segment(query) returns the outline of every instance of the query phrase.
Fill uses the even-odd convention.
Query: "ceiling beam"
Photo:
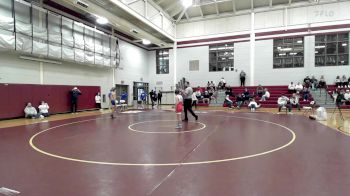
[[[289,0],[289,7],[292,3],[292,0]]]
[[[185,12],[186,19],[189,20],[191,18],[189,17],[187,12]]]
[[[169,11],[173,9],[175,6],[176,8],[176,4],[177,6],[179,2],[178,1],[174,1],[173,3],[163,9],[166,11]]]
[[[237,12],[236,11],[236,1],[234,0],[232,0],[233,8],[233,13]]]
[[[273,0],[270,0],[269,3],[269,7],[272,8],[273,4]]]
[[[254,10],[254,0],[251,0],[251,10]]]
[[[180,13],[182,13],[180,12],[184,9],[183,8],[179,8],[177,9],[176,9],[171,13],[170,14],[171,17],[173,17]]]
[[[181,13],[178,17],[175,23],[178,23],[186,12],[187,10],[187,8],[184,8]]]
[[[216,12],[218,16],[221,13],[219,12],[218,3],[217,2],[215,3]],[[215,0],[216,1],[216,0]]]
[[[199,8],[200,13],[202,17],[204,17],[202,8],[200,7],[202,6],[198,6]]]

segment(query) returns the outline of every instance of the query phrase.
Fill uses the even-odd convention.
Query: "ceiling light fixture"
[[[185,8],[191,7],[193,4],[193,0],[182,0],[182,3]]]
[[[108,19],[100,16],[96,16],[97,18],[96,17],[96,21],[98,24],[102,24],[103,25],[108,23],[109,22]]]
[[[151,44],[151,41],[150,41],[146,39],[142,39],[142,43],[145,45],[147,45]]]

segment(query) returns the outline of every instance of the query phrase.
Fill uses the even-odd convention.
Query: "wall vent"
[[[199,71],[199,60],[190,60],[189,63],[189,71]]]
[[[77,0],[76,3],[78,5],[85,8],[88,8],[90,6],[88,4],[80,0]]]

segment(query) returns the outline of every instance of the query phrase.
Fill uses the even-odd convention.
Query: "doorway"
[[[119,101],[120,99],[120,97],[122,93],[123,92],[125,91],[129,97],[128,86],[129,85],[117,84],[115,86],[116,90],[116,94],[118,98]],[[126,104],[128,104],[128,99],[126,99]]]

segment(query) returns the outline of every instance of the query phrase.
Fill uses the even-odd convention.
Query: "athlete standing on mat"
[[[110,89],[109,98],[111,102],[111,108],[112,112],[111,114],[111,118],[115,118],[114,116],[114,112],[118,111],[117,110],[117,108],[116,104],[117,106],[116,96],[116,92],[115,90],[117,89],[113,88],[111,90]]]
[[[174,128],[178,129],[182,128],[181,119],[181,115],[183,108],[183,97],[179,94],[179,90],[175,90],[175,109],[177,120],[177,126]]]
[[[193,91],[192,86],[191,88],[189,82],[186,82],[186,86],[185,84],[186,89],[183,91],[184,105],[185,119],[182,121],[188,121],[187,112],[187,110],[194,116],[196,120],[198,120],[198,116],[193,112],[192,107],[192,97]]]

